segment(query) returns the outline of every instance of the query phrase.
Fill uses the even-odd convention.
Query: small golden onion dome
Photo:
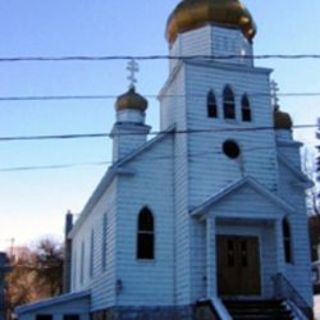
[[[277,105],[274,111],[274,128],[276,129],[280,129],[291,130],[293,126],[293,122],[289,113],[284,112],[280,110],[278,106]]]
[[[126,93],[118,97],[115,106],[117,111],[125,110],[126,109],[130,109],[139,110],[143,112],[147,109],[148,105],[148,103],[146,99],[142,96],[135,92],[135,87],[132,86]]]
[[[177,6],[173,12],[168,18],[166,30],[166,38],[171,45],[176,39],[178,34],[198,28],[211,23],[223,26],[239,28],[247,39],[251,41],[255,35],[257,30],[255,23],[249,11],[241,4],[239,0],[183,0]]]

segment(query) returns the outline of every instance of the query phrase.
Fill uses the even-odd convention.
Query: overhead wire
[[[63,164],[49,165],[20,166],[14,167],[6,167],[0,168],[0,172],[10,172],[33,171],[50,170],[65,169],[69,169],[79,167],[97,166],[114,165],[118,162],[110,161],[93,161],[91,162],[67,163]],[[222,155],[223,153],[220,148],[216,147],[215,150],[206,151],[194,153],[181,154],[166,155],[148,158],[149,163],[151,161],[170,160],[177,159],[183,157],[187,157],[189,162],[194,162],[194,158],[210,155]],[[251,152],[265,150],[272,152],[269,147],[246,147],[241,151],[246,152]]]
[[[16,102],[25,101],[40,101],[63,100],[106,100],[117,99],[119,95],[109,94],[97,94],[95,95],[50,95],[28,96],[0,96],[0,101],[8,102],[12,101]],[[320,92],[288,92],[286,93],[278,93],[277,95],[280,97],[315,97],[320,96]],[[161,95],[164,99],[166,97],[179,98],[193,97],[200,98],[205,98],[208,96],[205,94],[167,94]],[[258,92],[254,93],[250,93],[250,97],[271,97],[272,95],[268,93]],[[144,98],[157,99],[160,95],[154,94],[144,94]],[[219,97],[223,95],[215,95]]]
[[[88,62],[92,61],[94,62],[122,60],[137,60],[141,61],[148,60],[221,60],[244,59],[257,59],[261,60],[268,59],[296,60],[309,59],[320,59],[320,54],[311,53],[313,54],[268,54],[246,55],[239,54],[221,55],[120,55],[98,56],[79,55],[73,56],[27,56],[5,57],[0,57],[0,63],[23,62],[62,62],[83,61]]]
[[[145,133],[130,131],[132,132],[106,133],[91,133],[69,134],[44,135],[24,136],[0,136],[0,142],[24,141],[47,140],[59,140],[80,139],[101,138],[105,137],[124,136],[128,136],[145,135]],[[201,133],[224,132],[248,132],[255,131],[278,130],[271,126],[259,126],[255,127],[238,127],[203,129],[188,129],[184,130],[160,131],[152,131],[147,135],[172,134],[194,134]],[[295,125],[291,127],[294,129],[299,130],[301,129],[318,128],[318,124],[304,124],[300,125]]]

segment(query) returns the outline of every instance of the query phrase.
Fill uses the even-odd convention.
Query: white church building
[[[253,43],[256,27],[248,10],[237,0],[182,0],[169,17],[166,32],[171,57],[179,55],[180,59],[171,59],[168,78],[160,92],[160,133],[152,139],[147,139],[151,128],[144,122],[148,104],[133,86],[115,102],[116,120],[112,131],[113,145],[113,163],[93,193],[68,235],[70,249],[70,291],[62,296],[17,308],[17,315],[20,320],[60,320],[181,319],[248,319],[241,316],[258,308],[271,317],[262,319],[289,319],[293,315],[298,319],[310,319],[312,306],[311,268],[305,199],[305,192],[312,184],[300,169],[300,150],[302,144],[293,139],[291,117],[279,109],[270,77],[272,70],[254,66]]]

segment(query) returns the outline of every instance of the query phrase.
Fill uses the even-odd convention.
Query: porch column
[[[207,266],[207,298],[214,297],[215,297],[217,293],[216,264],[216,222],[214,217],[207,216],[206,227],[206,238]]]

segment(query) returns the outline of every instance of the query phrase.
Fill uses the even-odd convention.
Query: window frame
[[[244,122],[248,123],[253,121],[251,104],[250,101],[249,97],[246,93],[242,95],[241,102],[241,120]]]
[[[219,118],[219,114],[217,100],[214,92],[211,88],[209,91],[207,95],[207,117],[211,119],[218,118]]]
[[[282,222],[283,241],[284,259],[286,264],[294,264],[293,252],[292,243],[292,232],[290,223],[288,219],[286,218],[284,218]]]
[[[156,256],[155,251],[156,244],[155,241],[155,220],[153,212],[147,207],[143,207],[145,208],[141,209],[138,215],[137,219],[136,242],[136,259],[139,261],[154,261]],[[144,214],[148,215],[146,220],[150,219],[152,224],[150,228],[151,229],[141,229],[142,225],[147,222],[145,221],[141,221],[141,218],[142,220]],[[148,252],[149,249],[145,247],[141,244],[145,241],[149,241],[151,240],[151,250],[152,251]],[[150,239],[145,240],[149,237]]]
[[[236,105],[235,98],[235,94],[231,86],[230,85],[226,85],[223,90],[223,96],[222,94],[223,104],[223,116],[225,120],[229,120],[233,121],[237,119]]]

